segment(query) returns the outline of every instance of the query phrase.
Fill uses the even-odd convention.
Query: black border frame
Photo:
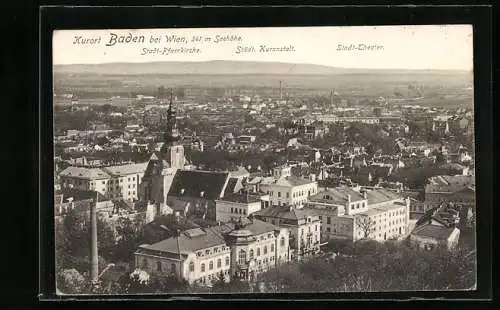
[[[249,7],[65,7],[58,6],[42,7],[39,12],[40,26],[40,102],[38,107],[39,135],[39,211],[39,300],[153,300],[178,299],[198,297],[208,300],[220,299],[241,300],[255,299],[272,300],[292,299],[299,300],[353,300],[398,300],[436,298],[489,300],[492,296],[492,219],[493,167],[492,112],[492,30],[493,20],[491,6],[474,6],[346,6]],[[54,29],[88,29],[173,28],[304,26],[382,25],[402,25],[407,24],[472,24],[474,28],[474,83],[476,160],[477,204],[483,206],[477,209],[477,224],[478,284],[477,291],[361,293],[276,294],[200,295],[178,295],[175,299],[169,295],[83,296],[63,297],[55,295],[54,264],[54,241],[53,224],[53,185],[52,68],[52,57],[51,34]]]

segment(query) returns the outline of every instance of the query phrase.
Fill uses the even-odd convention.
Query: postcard
[[[57,295],[213,294],[325,292],[329,293],[476,290],[476,208],[474,130],[473,33],[471,25],[421,25],[417,26],[383,26],[58,30],[53,32],[54,190],[56,281]]]

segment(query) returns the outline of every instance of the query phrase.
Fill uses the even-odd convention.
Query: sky
[[[54,65],[65,64],[92,64],[121,62],[188,61],[230,60],[239,61],[264,61],[314,64],[334,67],[380,69],[434,69],[473,70],[473,30],[471,25],[424,25],[420,26],[376,26],[318,27],[233,28],[173,29],[93,30],[58,30],[53,33],[53,61]],[[144,37],[144,42],[118,43],[112,46],[105,46],[110,41],[111,33],[121,36],[130,34]],[[271,47],[293,46],[293,51],[277,52],[260,52],[260,45]],[[164,48],[182,48],[186,49],[197,48],[199,53],[183,53],[163,54]],[[374,50],[338,50],[338,45],[349,46],[357,46],[361,44],[378,47]],[[215,42],[217,35],[221,36],[232,35],[241,37],[241,41],[234,42]],[[75,44],[75,39],[78,35],[82,38],[94,39],[101,38],[97,44]],[[169,43],[165,41],[167,34],[186,38],[186,42],[176,43]],[[239,47],[254,47],[255,52],[237,53]],[[160,43],[150,43],[150,36],[160,37]],[[202,37],[202,42],[191,42],[193,37]],[[154,50],[157,47],[156,53],[145,53],[143,49]],[[206,42],[204,38],[212,38]]]

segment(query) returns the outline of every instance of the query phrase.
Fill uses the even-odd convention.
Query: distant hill
[[[189,62],[160,62],[138,63],[123,63],[89,64],[59,65],[54,66],[54,73],[79,74],[118,75],[334,75],[357,74],[419,74],[430,75],[471,74],[471,72],[464,71],[442,70],[413,70],[391,69],[364,69],[340,68],[309,64],[298,64],[274,62],[230,61],[224,61]]]

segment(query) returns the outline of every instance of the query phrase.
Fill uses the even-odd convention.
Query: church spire
[[[171,145],[175,143],[179,138],[178,129],[177,131],[176,122],[176,112],[173,106],[173,89],[170,89],[170,99],[169,106],[167,112],[167,126],[166,131],[164,136],[165,144]]]

